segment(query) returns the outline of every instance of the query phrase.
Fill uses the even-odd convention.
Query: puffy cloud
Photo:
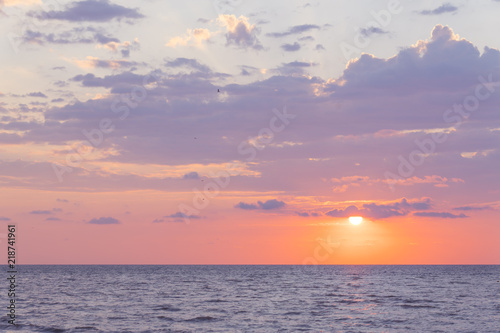
[[[432,10],[423,10],[419,12],[422,15],[439,15],[445,13],[455,12],[459,9],[457,7],[450,4],[450,3],[446,3]]]
[[[189,215],[181,212],[177,212],[175,213],[170,215],[164,216],[160,219],[156,219],[152,222],[154,223],[169,222],[182,222],[186,220],[187,219],[200,219],[201,217],[197,215]]]
[[[277,38],[284,37],[291,35],[299,34],[313,30],[321,29],[320,28],[320,26],[312,24],[302,24],[304,25],[299,25],[293,26],[286,31],[285,32],[281,32],[267,33],[266,36],[271,37]]]
[[[183,177],[183,179],[200,179],[199,174],[196,172],[190,172],[186,174]]]
[[[109,0],[85,0],[72,3],[66,6],[63,10],[59,11],[37,12],[33,11],[28,13],[29,16],[35,17],[41,20],[61,20],[77,22],[87,21],[98,22],[103,22],[110,21],[114,19],[136,19],[145,17],[136,9],[133,9],[111,3]]]
[[[41,92],[33,92],[29,93],[25,96],[32,97],[36,97],[47,98],[47,96]]]
[[[246,210],[253,210],[258,209],[258,206],[255,204],[250,204],[242,202],[240,202],[233,207],[238,208]]]
[[[252,25],[248,22],[248,18],[241,16],[237,19],[236,16],[232,15],[221,14],[217,19],[217,22],[222,25],[226,27],[226,45],[233,45],[237,46],[241,48],[252,48],[256,50],[262,50],[263,48],[258,39],[256,35],[259,31],[254,24]]]
[[[238,208],[246,210],[254,210],[258,209],[265,210],[271,210],[278,209],[282,208],[286,206],[286,202],[280,201],[276,199],[272,199],[264,202],[260,201],[257,202],[257,204],[250,204],[242,202],[241,202],[233,207]]]
[[[413,215],[415,216],[422,217],[426,217],[445,218],[449,218],[453,219],[458,218],[467,218],[468,216],[462,213],[458,215],[447,212],[414,212]]]
[[[120,221],[112,217],[101,217],[99,218],[94,218],[92,219],[87,223],[92,224],[101,225],[120,224]]]
[[[278,209],[286,206],[285,202],[277,200],[278,199],[272,199],[264,202],[258,201],[258,204],[261,209],[265,210],[269,210]]]
[[[166,46],[174,48],[178,46],[186,46],[191,45],[199,47],[203,46],[203,42],[209,40],[212,34],[208,29],[200,28],[198,29],[187,29],[187,32],[185,36],[177,36],[170,39]]]
[[[281,47],[284,51],[291,52],[297,51],[300,50],[301,47],[299,43],[295,42],[294,44],[285,44],[281,45]]]

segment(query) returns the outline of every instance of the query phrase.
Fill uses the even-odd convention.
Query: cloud
[[[194,215],[188,215],[184,213],[180,212],[176,212],[176,213],[170,215],[164,216],[160,219],[157,219],[153,220],[153,223],[170,222],[182,222],[186,219],[200,219],[201,217],[202,216]]]
[[[103,225],[116,224],[120,224],[120,221],[114,218],[110,217],[101,217],[99,218],[95,218],[91,219],[88,223],[90,224]]]
[[[36,97],[47,98],[47,96],[41,92],[33,92],[29,93],[25,96],[32,97]]]
[[[10,221],[11,219],[7,217],[0,216],[0,221]]]
[[[61,219],[54,217],[50,217],[45,219],[47,221],[61,221]]]
[[[57,198],[56,201],[58,202],[69,203],[69,200],[65,199],[63,199]]]
[[[272,199],[264,202],[260,201],[257,202],[257,204],[250,204],[242,202],[238,203],[233,207],[248,210],[254,210],[258,209],[265,210],[272,210],[281,208],[286,206],[286,202],[280,201],[276,199]]]
[[[490,206],[462,206],[460,207],[454,207],[453,210],[466,211],[478,211],[487,210],[491,210],[494,208]]]
[[[196,172],[190,172],[186,174],[183,177],[183,179],[190,179],[188,180],[195,179],[200,179],[199,174]]]
[[[28,16],[35,17],[41,20],[62,20],[76,22],[90,21],[93,22],[106,22],[115,19],[137,19],[145,17],[136,9],[133,9],[114,4],[107,0],[85,0],[68,4],[63,11],[34,12],[36,11],[28,12]]]
[[[281,47],[284,51],[291,52],[297,51],[300,50],[301,47],[299,43],[295,42],[294,44],[285,44],[281,45]]]
[[[75,64],[79,67],[84,69],[103,68],[117,69],[122,68],[126,68],[131,67],[137,65],[137,62],[132,62],[125,60],[102,60],[96,57],[88,56],[86,60],[72,59],[68,61]]]
[[[253,210],[258,209],[258,206],[255,204],[249,204],[242,202],[240,202],[233,207],[238,208],[246,210]]]
[[[251,48],[257,50],[262,50],[263,48],[258,39],[256,35],[259,31],[255,25],[250,25],[247,18],[243,16],[236,18],[236,16],[232,15],[221,14],[217,19],[218,23],[226,28],[226,45],[234,45],[240,48]]]
[[[49,210],[32,210],[34,211],[30,211],[29,214],[42,215],[48,214],[52,214],[53,213]]]
[[[261,209],[265,210],[269,210],[278,209],[283,207],[286,206],[285,202],[281,201],[279,201],[276,199],[272,199],[264,202],[258,201],[258,204]]]
[[[364,28],[360,30],[360,32],[363,36],[368,37],[375,34],[388,34],[388,31],[386,31],[382,29],[379,27],[367,27],[369,28]]]
[[[371,218],[377,220],[397,216],[406,216],[410,211],[419,210],[426,210],[432,207],[430,198],[425,198],[417,200],[410,200],[403,198],[400,200],[383,204],[371,203],[363,204],[361,209],[353,205],[347,207],[343,209],[335,209],[326,213],[325,215],[333,217],[347,217],[355,215],[359,215],[367,218]]]
[[[422,15],[439,15],[444,13],[455,12],[458,10],[458,7],[452,5],[448,3],[446,3],[432,10],[423,10],[419,12]]]
[[[447,212],[414,212],[413,214],[414,216],[423,217],[428,217],[445,218],[449,218],[453,219],[458,218],[466,218],[470,217],[462,213],[458,215]]]
[[[200,28],[198,29],[187,29],[186,35],[182,36],[177,36],[170,39],[166,46],[174,48],[178,46],[186,46],[190,45],[198,47],[202,47],[204,41],[208,41],[212,35],[208,29]]]
[[[56,33],[45,33],[38,31],[26,30],[21,38],[23,42],[27,43],[43,45],[44,44],[59,44],[63,45],[68,44],[90,44],[95,43],[99,44],[120,43],[119,39],[108,35],[101,29],[97,29],[93,27],[76,27],[72,29]],[[63,67],[57,67],[57,69],[63,69]]]
[[[320,26],[312,24],[305,24],[301,25],[297,25],[290,28],[286,31],[285,32],[281,32],[267,33],[266,36],[276,38],[283,37],[291,35],[300,34],[308,31],[320,29]]]

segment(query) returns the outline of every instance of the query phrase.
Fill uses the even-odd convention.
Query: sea
[[[7,323],[7,297],[8,281],[4,279],[2,295],[3,320],[0,324],[0,332],[292,332],[500,332],[500,265],[390,266],[316,266],[160,265],[24,265],[18,267],[16,286],[16,327]]]

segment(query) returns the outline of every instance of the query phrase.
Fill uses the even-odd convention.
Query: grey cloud
[[[445,218],[449,218],[453,219],[458,218],[467,218],[468,216],[462,213],[458,215],[447,212],[417,212],[413,213],[414,216],[423,217],[428,217]]]
[[[7,217],[2,217],[4,216],[0,217],[0,221],[10,221],[11,219]]]
[[[454,6],[449,3],[446,3],[432,10],[423,10],[419,12],[422,15],[439,15],[444,13],[455,12],[458,10],[458,7]]]
[[[460,207],[454,207],[453,210],[466,211],[476,211],[487,210],[491,210],[494,208],[490,206],[462,206]]]
[[[363,36],[368,37],[375,34],[388,34],[388,31],[386,31],[378,27],[371,27],[367,28],[363,28],[360,32]]]
[[[246,210],[253,210],[258,209],[258,206],[255,204],[250,204],[242,202],[240,202],[233,207],[238,208]]]
[[[260,201],[257,202],[257,204],[252,204],[254,203],[249,204],[247,203],[241,202],[233,207],[238,208],[246,210],[254,210],[258,209],[267,210],[272,210],[281,208],[286,206],[286,202],[280,201],[276,199],[272,199],[264,202]]]
[[[101,225],[120,224],[120,221],[112,217],[101,217],[99,218],[94,218],[92,219],[87,223],[92,224]]]
[[[186,174],[183,177],[183,179],[200,179],[199,174],[196,172],[190,172]]]
[[[312,30],[320,29],[320,26],[312,24],[305,24],[301,25],[297,25],[290,28],[287,31],[283,32],[266,33],[267,36],[276,38],[283,37],[291,35],[298,34]]]
[[[291,52],[297,51],[300,50],[301,47],[299,43],[295,42],[294,44],[285,44],[281,45],[281,47],[284,51]]]
[[[34,11],[28,12],[28,16],[35,17],[41,20],[62,20],[76,22],[90,21],[95,22],[106,22],[115,19],[136,19],[145,17],[136,9],[133,9],[111,3],[109,0],[85,0],[83,1],[75,2],[68,5],[61,11],[36,12]]]
[[[61,219],[54,217],[50,217],[45,219],[47,221],[61,221]]]

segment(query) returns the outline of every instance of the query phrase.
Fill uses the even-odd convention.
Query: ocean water
[[[78,266],[20,266],[18,276],[17,327],[9,326],[3,314],[0,332],[256,332],[500,332],[500,266]],[[5,313],[7,303],[5,286],[2,295]]]

